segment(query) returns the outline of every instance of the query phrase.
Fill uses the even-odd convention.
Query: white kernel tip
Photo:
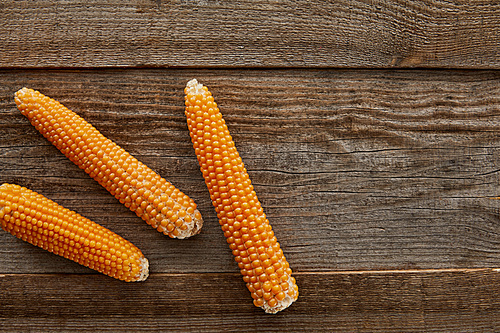
[[[204,94],[205,92],[205,90],[203,90],[203,85],[198,82],[197,79],[193,79],[189,81],[186,86],[186,93],[192,95]]]
[[[148,278],[149,274],[149,262],[145,257],[141,257],[140,259],[139,257],[140,265],[141,269],[136,280],[137,282],[144,281]]]

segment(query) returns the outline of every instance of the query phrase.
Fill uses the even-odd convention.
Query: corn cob
[[[39,92],[31,89],[24,88],[15,93],[15,101],[19,109],[42,134],[65,155],[104,187],[122,203],[149,224],[160,232],[173,238],[187,238],[200,232],[203,221],[194,201],[160,176],[128,153],[112,141],[103,136],[100,132],[82,118],[56,101],[45,96]]]
[[[189,81],[185,90],[185,98],[187,122],[196,155],[224,234],[237,263],[256,306],[261,307],[268,313],[275,313],[286,308],[299,297],[295,278],[291,276],[292,272],[258,199],[243,163],[237,151],[221,113],[207,87],[203,86],[194,79]]]
[[[137,247],[113,232],[68,209],[63,207],[39,194],[21,186],[10,184],[2,184],[0,188],[0,222],[3,229],[15,236],[34,245],[107,275],[127,282],[136,281],[144,281],[148,276],[148,261]]]

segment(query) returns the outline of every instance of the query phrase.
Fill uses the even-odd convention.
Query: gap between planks
[[[483,268],[457,268],[435,269],[413,269],[391,270],[363,270],[341,271],[322,271],[314,272],[316,271],[293,272],[292,276],[323,275],[373,275],[396,274],[428,274],[451,273],[468,273],[485,272],[500,273],[500,268],[494,268],[487,267]],[[193,272],[187,273],[150,273],[150,276],[165,277],[174,277],[196,275],[225,275],[229,276],[236,275],[240,275],[239,273],[221,272],[201,272],[197,273]],[[18,276],[35,275],[40,276],[63,275],[100,275],[97,273],[5,273],[0,274],[0,278],[11,276]]]

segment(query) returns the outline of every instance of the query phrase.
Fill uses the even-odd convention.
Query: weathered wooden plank
[[[0,3],[0,67],[10,68],[85,67],[135,67],[140,66],[183,67],[318,67],[369,68],[410,67],[499,69],[500,64],[500,4],[497,0],[463,1],[426,0],[418,1],[403,0],[261,1],[155,1],[149,0],[117,1],[10,1]]]
[[[215,332],[231,331],[300,332],[308,331],[335,332],[339,331],[374,332],[492,332],[500,330],[500,276],[497,270],[481,269],[477,270],[333,273],[296,275],[301,291],[299,298],[291,307],[276,315],[270,315],[253,306],[248,292],[237,274],[154,274],[145,282],[127,284],[104,276],[32,274],[26,275],[8,274],[0,277],[0,302],[2,306],[0,321],[3,332],[35,331],[39,332],[50,331],[106,332],[121,331],[192,331]]]
[[[194,76],[210,86],[223,113],[262,202],[292,267],[297,271],[359,270],[420,268],[427,269],[500,267],[500,242],[499,201],[490,199],[499,195],[500,74],[495,71],[433,71],[247,70],[243,71],[131,70],[90,71],[0,71],[0,182],[12,182],[27,186],[119,233],[139,246],[151,261],[152,272],[233,272],[237,269],[221,232],[193,152],[183,114],[183,86]],[[197,201],[206,221],[202,234],[185,241],[172,240],[154,231],[69,161],[40,135],[16,109],[11,94],[25,84],[58,99],[91,122],[104,134],[171,181]],[[0,273],[89,272],[77,265],[32,247],[2,232],[0,236]]]

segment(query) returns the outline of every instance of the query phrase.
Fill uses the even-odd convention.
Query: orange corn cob
[[[70,210],[63,207],[39,194],[21,186],[10,184],[2,184],[0,188],[0,222],[3,229],[15,236],[34,245],[107,275],[127,282],[138,281],[144,281],[148,276],[148,261],[137,247],[128,241],[111,231]]]
[[[194,79],[189,81],[185,90],[186,117],[190,134],[199,163],[222,229],[231,249],[256,306],[261,307],[268,313],[275,313],[287,307],[298,298],[298,287],[273,231],[257,197],[243,163],[237,151],[221,113],[208,89]]]
[[[200,232],[203,221],[194,201],[145,165],[132,156],[112,141],[103,136],[100,132],[82,118],[56,101],[45,96],[39,92],[31,89],[24,88],[15,93],[15,101],[19,109],[42,134],[65,155],[104,187],[122,203],[153,227],[164,234],[174,238],[187,238]]]

